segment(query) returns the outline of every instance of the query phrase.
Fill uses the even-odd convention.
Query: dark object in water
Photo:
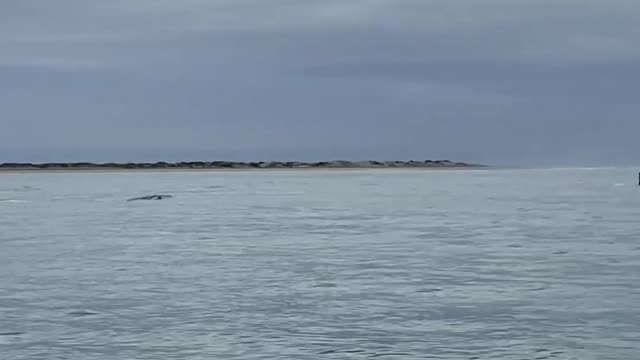
[[[171,195],[152,195],[148,196],[140,197],[128,199],[127,201],[147,200],[160,200],[170,198],[173,196]]]

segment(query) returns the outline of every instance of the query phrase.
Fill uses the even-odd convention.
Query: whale
[[[150,200],[160,200],[170,198],[173,196],[171,195],[149,195],[151,196],[146,196],[133,198],[126,200],[129,201]]]

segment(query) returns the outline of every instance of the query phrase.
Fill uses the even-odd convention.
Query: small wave
[[[199,194],[211,192],[214,190],[222,189],[224,187],[222,186],[207,186],[205,187],[201,187],[186,189],[182,191],[184,193]]]
[[[35,191],[39,191],[40,189],[36,187],[26,185],[21,187],[16,187],[0,188],[0,191],[21,192],[26,192]]]
[[[419,293],[435,293],[443,291],[442,289],[438,288],[426,288],[424,289],[420,289],[416,291]]]
[[[325,350],[318,353],[320,355],[324,355],[341,353],[352,354],[362,353],[366,351],[361,349],[346,350],[332,349],[327,349],[329,350]]]
[[[621,183],[617,183],[612,186],[617,187],[621,187],[626,185],[622,183]]]
[[[77,311],[72,311],[67,314],[71,316],[78,317],[93,316],[98,315],[98,313],[93,311],[87,310],[75,310]]]
[[[563,171],[569,170],[586,171],[592,171],[596,170],[609,169],[605,167],[593,167],[567,166],[560,166],[556,167],[550,167],[546,170]]]
[[[24,335],[26,333],[22,332],[17,331],[13,332],[4,332],[0,333],[0,337],[18,336]]]
[[[28,200],[10,199],[0,199],[0,202],[3,203],[25,203],[29,202]]]
[[[337,284],[333,283],[322,283],[311,286],[314,288],[333,288],[337,287]]]
[[[409,353],[399,352],[388,352],[384,353],[377,353],[373,354],[370,356],[371,358],[384,357],[390,357],[403,356],[407,356],[411,355]]]
[[[26,185],[21,188],[15,190],[24,191],[35,191],[40,190],[39,188],[32,186]]]

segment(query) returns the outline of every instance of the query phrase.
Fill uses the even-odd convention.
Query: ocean
[[[636,168],[594,169],[466,170],[349,170],[55,173],[0,173],[0,360],[213,359],[634,359],[640,356],[640,194]],[[126,202],[131,197],[170,193],[170,199]]]

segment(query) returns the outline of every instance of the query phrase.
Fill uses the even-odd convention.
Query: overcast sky
[[[447,159],[500,164],[510,163],[562,165],[640,163],[640,0],[138,0],[4,0],[0,2],[0,161],[61,161],[249,159]]]

